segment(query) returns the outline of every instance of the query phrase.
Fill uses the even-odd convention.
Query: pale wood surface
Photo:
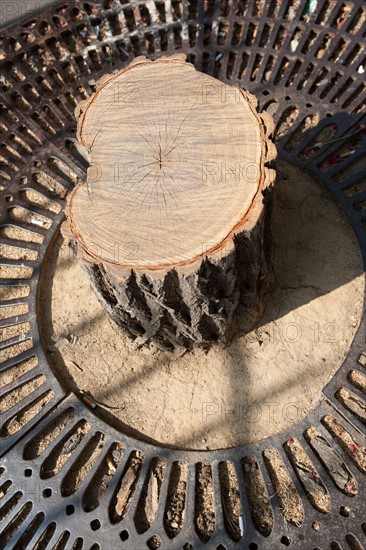
[[[77,187],[69,202],[69,217],[72,231],[85,251],[92,257],[119,266],[153,269],[189,263],[211,250],[220,247],[240,225],[241,229],[255,198],[264,186],[266,155],[271,144],[265,139],[265,126],[256,111],[256,100],[249,94],[233,88],[197,71],[179,55],[153,61],[139,58],[126,69],[114,75],[104,77],[98,84],[98,92],[79,108],[78,138],[91,154],[91,165],[88,171],[88,182]]]

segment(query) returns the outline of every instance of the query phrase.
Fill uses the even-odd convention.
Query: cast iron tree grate
[[[121,434],[93,414],[93,410],[72,394],[66,395],[50,369],[42,349],[38,329],[36,299],[40,269],[48,247],[63,217],[65,198],[72,186],[85,176],[86,163],[75,141],[74,107],[94,90],[95,82],[103,74],[125,66],[137,55],[157,56],[183,51],[196,68],[234,85],[243,86],[259,97],[261,108],[270,109],[276,121],[275,136],[280,156],[312,173],[324,183],[337,200],[356,232],[364,261],[366,257],[365,176],[365,86],[362,72],[365,65],[365,6],[359,1],[176,1],[119,2],[107,0],[100,4],[72,2],[57,4],[2,31],[0,49],[2,97],[0,102],[1,242],[1,397],[22,388],[14,405],[0,415],[1,462],[0,493],[1,548],[151,548],[279,549],[288,546],[297,549],[362,549],[366,531],[364,498],[366,461],[364,444],[366,357],[364,316],[345,362],[323,392],[323,398],[315,411],[288,431],[251,446],[219,451],[192,452],[156,447]],[[354,152],[349,157],[336,154],[344,145]],[[314,146],[326,137],[324,147]]]

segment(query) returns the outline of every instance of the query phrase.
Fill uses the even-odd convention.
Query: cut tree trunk
[[[125,70],[101,78],[96,93],[77,107],[79,142],[89,151],[90,161],[86,181],[76,187],[68,200],[66,232],[70,238],[97,295],[111,318],[141,343],[153,341],[163,349],[173,350],[179,347],[209,346],[214,342],[225,342],[230,331],[230,321],[239,304],[249,330],[258,319],[270,278],[271,252],[271,188],[276,172],[268,166],[277,154],[269,136],[273,129],[273,121],[267,113],[257,114],[257,100],[246,91],[228,86],[199,72],[179,54],[154,61],[138,57]]]

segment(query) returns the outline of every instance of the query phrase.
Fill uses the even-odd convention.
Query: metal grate
[[[366,256],[366,168],[362,159],[366,149],[366,87],[364,83],[366,18],[364,3],[333,0],[247,1],[243,0],[127,2],[107,0],[100,4],[70,2],[57,4],[2,31],[0,49],[1,95],[0,106],[1,246],[1,379],[0,397],[22,386],[21,399],[0,417],[1,464],[0,469],[0,548],[185,549],[212,548],[217,550],[242,549],[362,549],[366,533],[364,494],[366,465],[364,426],[366,417],[365,386],[366,372],[365,315],[343,365],[323,392],[323,398],[315,411],[288,431],[251,446],[212,452],[188,452],[153,446],[121,434],[93,414],[93,410],[73,395],[66,395],[50,369],[42,349],[37,324],[36,296],[43,257],[63,217],[64,200],[70,187],[85,176],[86,163],[75,142],[74,106],[95,89],[95,81],[103,74],[125,66],[137,55],[157,56],[183,51],[198,69],[229,83],[248,88],[273,115],[277,124],[275,134],[280,156],[312,173],[328,187],[354,228],[365,262]],[[345,146],[349,154],[338,154]]]

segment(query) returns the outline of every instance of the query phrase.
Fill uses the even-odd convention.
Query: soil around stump
[[[82,390],[107,407],[97,407],[96,412],[118,427],[125,426],[145,437],[160,443],[188,449],[207,449],[224,448],[253,443],[289,427],[309,413],[321,396],[321,391],[343,362],[359,323],[363,304],[364,279],[361,257],[356,240],[348,223],[326,190],[307,174],[283,161],[279,161],[274,213],[274,252],[276,285],[268,298],[265,313],[256,329],[246,335],[241,334],[240,317],[236,320],[237,335],[226,349],[214,347],[207,353],[201,350],[195,350],[180,357],[157,350],[153,345],[135,351],[129,338],[124,336],[109,319],[98,302],[73,254],[61,239],[56,242],[44,264],[39,298],[40,326],[44,346],[55,374],[66,388],[76,392]]]

